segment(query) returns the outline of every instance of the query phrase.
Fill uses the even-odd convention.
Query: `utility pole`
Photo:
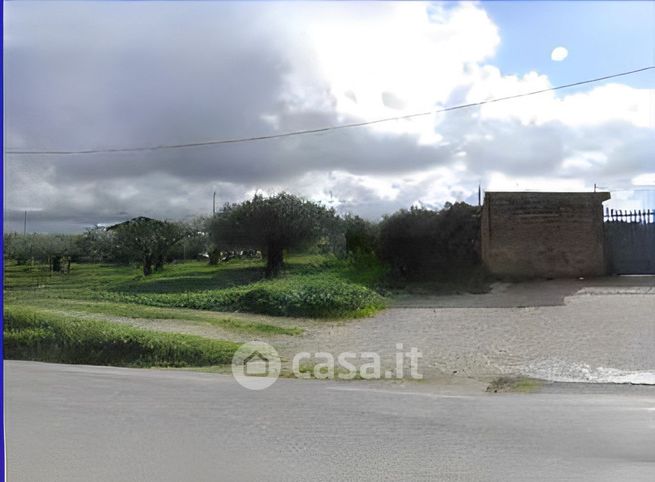
[[[479,184],[478,187],[478,206],[481,206],[481,184]]]
[[[217,214],[216,213],[216,191],[214,191],[213,194],[213,215]]]
[[[25,210],[24,213],[24,230],[23,234],[24,236],[26,235],[27,217],[27,210]]]

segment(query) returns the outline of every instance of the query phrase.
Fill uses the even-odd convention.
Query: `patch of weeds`
[[[450,272],[441,272],[420,277],[407,278],[400,276],[387,276],[385,287],[393,292],[417,295],[438,295],[461,294],[467,293],[472,294],[483,294],[491,291],[492,280],[484,268],[477,266]]]
[[[219,327],[239,331],[246,333],[270,335],[285,335],[294,336],[302,334],[304,330],[298,327],[284,327],[262,323],[245,322],[243,321],[230,318],[215,319],[217,320],[206,319],[202,322]]]
[[[493,380],[486,389],[487,392],[496,393],[510,392],[515,393],[531,393],[540,389],[543,384],[542,380],[527,377],[517,376],[502,376]]]

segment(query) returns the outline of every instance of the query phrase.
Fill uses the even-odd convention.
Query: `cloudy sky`
[[[551,87],[655,64],[655,2],[328,3],[124,2],[13,2],[5,3],[5,141],[8,150],[35,151],[145,147],[267,135],[417,113]],[[477,202],[478,184],[485,190],[593,190],[594,184],[611,190],[621,207],[654,207],[655,171],[655,70],[617,79],[485,106],[325,133],[252,142],[180,149],[68,155],[5,154],[5,230],[23,230],[23,211],[28,210],[28,231],[81,231],[92,224],[113,222],[138,215],[172,219],[212,213],[212,192],[217,192],[217,204],[244,200],[257,192],[289,191],[371,218],[414,204],[437,208],[447,201]]]

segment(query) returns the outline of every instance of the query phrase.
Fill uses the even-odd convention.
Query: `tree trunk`
[[[144,255],[143,262],[143,272],[144,276],[148,276],[148,275],[152,274],[152,256],[150,255]]]
[[[61,272],[62,270],[61,262],[62,258],[61,256],[53,256],[52,259],[52,271],[55,272]]]
[[[283,264],[283,250],[281,246],[276,244],[269,244],[267,248],[267,263],[266,270],[265,274],[267,278],[272,278],[276,277],[280,274]]]
[[[157,258],[155,265],[155,269],[156,271],[160,271],[163,269],[164,263],[164,255],[159,255]]]
[[[209,264],[212,265],[216,265],[219,263],[220,255],[221,253],[219,249],[213,249],[208,253],[209,255]]]

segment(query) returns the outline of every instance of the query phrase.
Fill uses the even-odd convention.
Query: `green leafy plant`
[[[385,306],[384,299],[375,292],[363,286],[341,280],[333,276],[317,275],[308,275],[295,278],[259,282],[243,286],[218,290],[177,293],[164,293],[138,294],[115,292],[99,292],[89,295],[96,299],[156,306],[167,306],[205,310],[236,310],[280,316],[329,317],[353,317],[370,315]]]

